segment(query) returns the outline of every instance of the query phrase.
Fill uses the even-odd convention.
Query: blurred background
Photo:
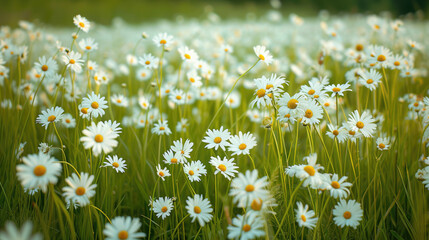
[[[388,10],[395,17],[412,12],[418,12],[427,19],[428,14],[429,0],[93,0],[89,1],[79,0],[2,0],[0,11],[0,25],[7,25],[16,26],[19,20],[38,21],[51,25],[58,26],[70,25],[73,15],[81,14],[90,20],[102,24],[110,24],[115,17],[119,17],[130,23],[139,23],[158,20],[162,18],[172,20],[179,16],[190,18],[202,18],[211,10],[223,18],[240,18],[249,13],[257,15],[266,13],[266,11],[274,8],[285,14],[294,13],[304,16],[315,16],[321,10],[327,10],[332,14],[366,13],[377,14]]]

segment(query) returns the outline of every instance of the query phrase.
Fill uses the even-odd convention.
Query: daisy
[[[179,159],[181,159],[181,154],[180,152],[176,153],[172,150],[171,149],[167,151],[163,154],[164,160],[164,162],[168,164],[176,164],[180,162]]]
[[[188,158],[190,158],[190,153],[192,152],[192,148],[193,144],[188,138],[183,144],[183,140],[181,139],[179,140],[173,141],[173,146],[171,146],[171,151],[172,149],[175,153],[179,153],[181,158],[180,157],[179,162],[183,162]]]
[[[160,217],[164,220],[165,218],[169,216],[174,207],[172,199],[168,197],[164,197],[164,198],[161,197],[159,198],[153,202],[153,210],[157,217],[160,218]]]
[[[49,146],[47,143],[41,142],[43,143],[40,143],[38,148],[39,152],[45,154],[45,155],[49,155],[51,154],[53,150],[53,146]]]
[[[152,133],[159,135],[170,135],[172,133],[169,127],[168,126],[168,121],[164,121],[158,120],[158,122],[154,124],[154,126],[151,130]]]
[[[180,89],[175,89],[174,91],[173,89],[169,95],[169,99],[173,102],[179,105],[182,105],[186,103],[186,97],[184,91]]]
[[[55,158],[41,152],[38,154],[33,154],[23,157],[23,164],[17,165],[17,176],[21,183],[23,187],[30,189],[34,189],[39,188],[46,193],[48,184],[56,184],[58,180],[58,177],[61,173],[62,168],[61,165]]]
[[[84,62],[82,58],[81,60],[81,54],[77,52],[72,51],[62,55],[62,60],[67,67],[67,69],[71,69],[72,71],[76,73],[80,73],[82,70],[82,66]]]
[[[347,180],[347,176],[343,176],[340,180],[338,175],[337,174],[333,174],[331,179],[330,175],[327,175],[327,182],[329,185],[328,189],[330,190],[330,195],[334,198],[347,198],[350,192],[347,188],[352,186],[352,184],[348,182],[344,182]]]
[[[138,100],[138,103],[141,108],[145,110],[149,109],[151,106],[151,105],[147,97],[145,96],[140,96]]]
[[[45,131],[47,129],[50,123],[55,123],[59,121],[63,118],[63,114],[64,110],[60,107],[56,106],[46,110],[42,111],[42,115],[41,113],[36,120],[36,122],[41,124],[45,127]]]
[[[173,41],[173,36],[169,35],[166,33],[160,33],[154,37],[153,40],[153,42],[157,45],[155,46],[161,47],[168,48],[171,44]]]
[[[307,83],[309,83],[308,87],[307,85],[302,85],[301,88],[300,93],[303,95],[308,97],[308,98],[317,100],[320,99],[324,100],[327,96],[325,86],[327,82],[327,78],[320,79],[316,78],[311,78],[313,79]]]
[[[32,235],[33,227],[33,223],[32,225],[31,221],[26,221],[20,229],[17,228],[14,223],[13,223],[9,221],[5,223],[5,231],[0,231],[0,240],[42,240],[43,236],[39,233]]]
[[[73,18],[73,22],[78,28],[87,33],[89,31],[90,27],[90,23],[86,18],[79,15],[78,15]]]
[[[91,117],[89,108],[81,106],[83,105],[81,103],[79,106],[79,113],[80,117],[85,118],[83,119],[88,119],[88,121]]]
[[[96,95],[93,91],[92,93],[87,96],[88,97],[83,98],[81,105],[82,107],[87,108],[90,113],[91,117],[95,118],[102,117],[105,113],[104,108],[105,110],[108,106],[107,105],[107,101],[105,101],[105,97],[100,97],[100,94]]]
[[[391,68],[394,69],[398,69],[400,70],[404,68],[406,64],[405,65],[406,61],[405,58],[400,55],[395,55],[392,60],[392,63]]]
[[[254,239],[265,236],[264,226],[264,222],[262,218],[258,214],[254,213],[248,213],[244,215],[239,215],[232,220],[232,225],[228,225],[228,238],[230,239],[249,240]]]
[[[311,100],[307,101],[303,104],[302,109],[304,113],[302,117],[302,123],[305,124],[311,125],[315,124],[319,124],[320,120],[323,116],[323,110],[321,106],[314,100]]]
[[[183,61],[188,62],[193,62],[198,60],[198,54],[192,49],[190,49],[186,46],[179,48],[178,51]]]
[[[265,189],[268,184],[266,176],[258,179],[258,172],[256,169],[252,171],[247,170],[245,174],[239,173],[237,177],[233,179],[231,183],[231,187],[229,195],[234,197],[234,203],[238,203],[238,207],[245,207],[251,203],[255,199],[261,196],[268,195],[268,190]]]
[[[361,70],[358,73],[360,77],[359,78],[359,83],[360,83],[372,91],[376,89],[378,85],[381,81],[382,75],[374,69],[370,69],[370,71],[364,70],[365,71]]]
[[[141,68],[136,71],[136,77],[138,81],[143,82],[141,81],[146,81],[150,79],[151,79],[152,75],[152,71],[149,69],[145,68]]]
[[[88,52],[92,52],[98,49],[98,43],[96,43],[94,39],[90,38],[85,38],[87,39],[82,39],[79,43],[79,47],[85,52],[90,53]]]
[[[310,229],[312,229],[315,227],[318,220],[318,217],[315,217],[315,213],[313,210],[309,210],[308,211],[309,207],[306,203],[305,207],[301,202],[297,202],[297,209],[295,209],[296,216],[296,220],[300,227],[306,227]]]
[[[160,164],[158,164],[157,168],[156,166],[157,175],[164,181],[165,181],[165,177],[167,177],[171,175],[169,172],[170,171],[166,168],[161,168]]]
[[[187,204],[186,208],[192,219],[192,222],[195,222],[197,219],[199,223],[201,227],[202,227],[214,217],[210,214],[213,210],[209,201],[206,197],[204,200],[202,195],[196,194],[193,198],[189,197],[188,198],[186,202]]]
[[[113,94],[115,95],[111,96],[111,102],[115,105],[121,107],[128,107],[129,103],[128,98],[127,99],[124,95],[120,94]]]
[[[279,106],[280,106],[278,116],[279,121],[294,123],[304,112],[302,108],[303,107],[302,103],[304,103],[301,101],[302,95],[300,94],[296,94],[292,96],[289,95],[289,93],[285,92],[281,97],[278,102]]]
[[[345,142],[347,139],[347,132],[344,127],[339,128],[335,124],[335,126],[332,124],[328,124],[329,132],[328,130],[326,134],[332,139],[337,139],[339,143]]]
[[[297,165],[290,166],[286,168],[285,173],[290,176],[292,177],[294,176],[298,178],[302,181],[304,181],[303,184],[304,187],[309,186],[314,189],[319,189],[322,184],[324,183],[323,181],[322,174],[318,172],[320,171],[318,170],[323,170],[324,168],[318,164],[316,164],[317,158],[317,153],[313,153],[308,156],[304,157],[304,160],[307,161],[307,164]]]
[[[244,134],[240,131],[238,135],[231,136],[229,139],[230,142],[228,150],[232,152],[232,156],[237,155],[242,155],[240,154],[246,155],[250,153],[250,149],[251,149],[256,146],[256,138],[250,133],[246,133]]]
[[[364,111],[362,115],[360,116],[359,112],[356,110],[349,115],[350,119],[349,118],[348,124],[351,126],[352,130],[363,134],[365,138],[366,137],[371,137],[375,130],[377,126],[374,122],[375,122],[375,120],[372,116],[369,111]]]
[[[143,57],[139,57],[139,63],[145,67],[145,68],[150,69],[156,69],[158,66],[159,60],[158,58],[153,56],[153,55],[149,53],[150,54],[144,54]]]
[[[341,199],[337,204],[333,210],[333,212],[335,224],[341,227],[348,226],[353,227],[355,230],[359,223],[359,222],[362,218],[363,214],[363,210],[361,209],[361,205],[354,200],[349,200],[347,201],[343,199]]]
[[[273,211],[272,211],[274,207],[278,206],[275,201],[275,199],[270,195],[272,194],[264,194],[266,195],[261,195],[249,200],[249,204],[245,207],[249,208],[249,212],[254,212],[260,214],[264,214],[269,213],[274,215],[277,213]]]
[[[370,67],[380,68],[381,67],[385,68],[389,66],[393,56],[390,50],[382,46],[371,46],[369,51],[369,55],[367,61]]]
[[[335,85],[335,84],[327,86],[325,88],[327,92],[332,92],[332,93],[331,97],[338,96],[336,95],[343,96],[344,96],[344,92],[347,91],[351,91],[351,89],[347,89],[351,86],[350,85],[348,82],[344,84],[339,84]]]
[[[205,168],[205,166],[200,162],[202,161],[198,160],[196,161],[192,161],[183,165],[183,169],[185,173],[188,177],[191,182],[197,181],[198,183],[201,179],[199,178],[203,175],[206,175],[207,171]]]
[[[260,61],[264,62],[267,66],[273,62],[273,57],[268,50],[267,51],[265,46],[258,45],[253,48],[255,54],[260,60]]]
[[[71,114],[67,113],[68,114],[64,114],[62,118],[62,124],[67,128],[74,128],[76,125],[76,121],[72,116]]]
[[[107,162],[104,162],[104,167],[106,167],[110,166],[118,172],[124,173],[127,168],[127,165],[123,159],[118,157],[117,155],[113,155],[113,157],[109,156],[106,157]]]
[[[202,86],[201,77],[199,76],[198,75],[196,71],[191,71],[187,73],[187,78],[191,84],[192,87],[194,87],[198,88]]]
[[[66,203],[70,201],[74,203],[78,203],[82,207],[86,206],[91,203],[89,199],[95,195],[95,189],[98,184],[92,184],[93,180],[94,180],[94,176],[87,173],[81,173],[79,178],[77,174],[73,173],[71,177],[69,177],[65,180],[68,185],[62,189],[64,191],[63,195],[66,199]]]
[[[388,137],[381,137],[377,138],[376,142],[377,148],[381,151],[389,150],[391,145],[390,144],[390,138]]]
[[[233,175],[239,171],[235,170],[236,168],[237,170],[238,166],[235,166],[234,160],[233,158],[229,160],[225,157],[224,157],[223,161],[219,156],[215,157],[212,156],[210,161],[209,163],[213,165],[216,169],[215,173],[213,174],[216,174],[220,172],[223,176],[229,180],[231,180],[232,179],[230,178],[235,176]]]
[[[106,223],[105,228],[103,232],[106,237],[106,240],[117,240],[128,239],[133,240],[146,237],[146,234],[142,232],[138,232],[141,226],[141,221],[137,218],[132,218],[129,216],[125,217],[119,216],[112,219],[111,223]]]
[[[266,106],[271,105],[271,99],[273,96],[270,90],[271,89],[267,89],[268,82],[268,78],[262,77],[254,80],[254,82],[256,86],[255,94],[255,98],[250,104],[251,107],[257,106],[257,108],[265,107]]]
[[[356,142],[356,139],[360,139],[363,136],[362,133],[358,132],[353,128],[355,127],[348,124],[349,123],[344,122],[342,128],[344,128],[346,130],[346,134],[347,138],[353,142]]]
[[[207,136],[201,141],[208,144],[204,148],[210,149],[214,148],[216,151],[219,147],[222,148],[225,152],[225,147],[228,146],[228,142],[226,142],[230,139],[231,135],[228,129],[223,130],[223,125],[219,130],[213,129],[214,130],[209,129],[207,130],[206,134]]]
[[[241,98],[239,93],[234,91],[228,97],[227,94],[224,94],[224,100],[226,97],[225,105],[230,108],[234,109],[238,108],[241,104]]]
[[[35,63],[35,67],[38,73],[42,75],[40,76],[52,77],[57,72],[58,68],[57,62],[53,59],[51,58],[47,58],[44,56],[40,57],[39,58],[39,62],[37,62]]]
[[[81,132],[86,136],[81,137],[80,139],[83,143],[85,149],[93,148],[92,149],[94,156],[98,156],[102,151],[106,154],[110,153],[119,143],[115,139],[118,135],[114,133],[111,129],[102,122],[96,124],[92,121],[91,126],[89,126]]]

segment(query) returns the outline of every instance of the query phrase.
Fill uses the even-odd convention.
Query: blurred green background
[[[179,16],[202,18],[211,9],[220,16],[228,18],[243,17],[249,12],[262,15],[266,10],[273,9],[269,0],[170,0],[93,0],[89,1],[79,0],[2,0],[0,11],[0,25],[10,25],[15,26],[19,20],[39,21],[50,25],[65,26],[70,25],[72,17],[77,14],[85,16],[92,21],[103,24],[110,24],[114,17],[120,17],[131,23],[139,23],[157,20],[161,18],[174,19]],[[428,14],[429,0],[270,0],[281,2],[281,6],[278,10],[286,14],[293,12],[305,16],[313,16],[323,9],[335,14],[358,13],[379,13],[386,10],[391,12],[395,17],[420,10],[426,17]]]

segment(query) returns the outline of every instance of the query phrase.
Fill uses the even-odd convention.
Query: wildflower
[[[89,31],[90,27],[90,23],[86,18],[79,15],[75,16],[73,19],[74,24],[78,27],[78,28],[87,33]]]
[[[354,200],[349,200],[347,201],[343,199],[340,199],[340,203],[339,201],[333,210],[333,212],[335,224],[341,227],[348,226],[355,228],[359,225],[359,222],[362,218],[363,214],[363,210],[361,209],[361,205]]]
[[[67,113],[68,114],[64,114],[62,118],[62,124],[67,128],[74,128],[76,125],[76,121],[72,116],[71,114]]]
[[[296,165],[290,166],[286,168],[285,173],[292,177],[294,176],[299,178],[299,179],[304,181],[303,184],[304,187],[309,186],[314,189],[319,189],[319,188],[323,183],[322,174],[318,172],[320,171],[318,170],[323,170],[324,168],[318,164],[316,164],[317,158],[317,153],[313,153],[303,159],[307,161],[307,165]]]
[[[197,219],[201,227],[202,227],[208,222],[214,217],[210,214],[213,210],[210,203],[208,199],[203,199],[203,195],[195,194],[193,198],[189,197],[188,198],[186,202],[187,204],[186,208],[192,219],[192,222],[195,222]]]
[[[265,236],[264,226],[264,222],[258,214],[254,213],[247,213],[244,215],[239,215],[232,220],[232,225],[228,225],[228,238],[231,239],[247,240],[254,239]]]
[[[230,177],[234,177],[234,173],[237,173],[238,171],[234,169],[237,169],[238,168],[233,161],[235,160],[233,159],[228,160],[225,156],[223,160],[218,156],[216,157],[211,157],[211,159],[209,163],[213,165],[216,169],[215,174],[219,173],[220,172],[223,176],[229,180],[232,178]]]
[[[56,106],[46,110],[42,111],[42,115],[41,113],[36,120],[36,122],[41,124],[47,129],[50,123],[54,123],[59,121],[63,118],[63,114],[64,110],[60,107]]]
[[[168,197],[161,197],[159,198],[153,202],[153,210],[157,217],[160,218],[160,216],[163,220],[167,217],[171,215],[170,214],[174,207],[172,199]]]
[[[113,94],[115,95],[111,96],[111,101],[114,105],[122,107],[128,107],[129,103],[128,99],[123,95],[121,94]]]
[[[382,46],[372,46],[369,51],[369,56],[367,60],[368,63],[370,67],[380,68],[381,67],[385,68],[390,66],[390,63],[392,59],[392,54],[390,50]]]
[[[336,95],[343,96],[345,91],[350,91],[352,90],[347,88],[351,86],[350,85],[348,82],[344,84],[339,84],[335,85],[335,84],[327,86],[325,88],[327,92],[332,92],[332,93],[331,97],[338,96]]]
[[[187,62],[193,62],[198,60],[198,54],[192,49],[190,49],[186,46],[179,48],[178,50],[182,59],[183,60]]]
[[[388,137],[381,137],[377,138],[376,142],[377,148],[381,151],[389,150],[391,145],[390,144],[390,138]]]
[[[167,177],[171,175],[169,172],[170,171],[166,168],[161,168],[161,166],[159,163],[157,167],[156,166],[157,175],[164,181],[165,181],[165,177]]]
[[[370,69],[370,71],[364,71],[360,70],[358,73],[360,77],[359,79],[359,83],[360,83],[372,91],[376,89],[378,85],[381,81],[382,75],[374,69]]]
[[[349,115],[350,119],[349,119],[348,123],[351,127],[353,131],[362,133],[365,137],[372,137],[373,132],[374,132],[377,125],[374,123],[375,121],[374,119],[368,111],[364,111],[362,115],[360,116],[359,112],[356,110]]]
[[[192,161],[183,165],[183,169],[185,173],[188,177],[191,182],[197,181],[198,182],[201,180],[200,177],[207,174],[207,170],[206,170],[204,165],[202,164],[200,160],[196,160],[198,161]]]
[[[47,155],[50,155],[53,149],[53,146],[50,146],[46,143],[42,143],[44,142],[40,143],[38,148],[39,152]]]
[[[303,97],[299,94],[296,94],[292,96],[289,95],[289,93],[285,92],[281,97],[278,102],[278,103],[280,107],[279,109],[278,118],[280,121],[294,123],[297,119],[299,117],[304,113],[303,106],[301,101],[301,97]]]
[[[46,193],[48,184],[56,184],[58,180],[58,177],[61,173],[62,168],[61,165],[55,158],[41,152],[38,154],[33,154],[23,157],[23,164],[17,165],[17,176],[24,188],[33,189],[39,188]]]
[[[344,127],[337,128],[339,127],[332,124],[328,124],[329,132],[328,130],[326,134],[332,139],[337,139],[339,143],[345,142],[347,139],[347,132]]]
[[[273,61],[273,57],[268,50],[267,51],[265,46],[258,45],[253,48],[254,51],[256,56],[260,59],[260,61],[264,62],[267,66],[271,64]]]
[[[100,97],[100,94],[97,95],[93,92],[90,94],[85,98],[83,98],[81,105],[83,108],[87,108],[88,109],[86,110],[90,112],[91,117],[95,118],[102,117],[105,113],[104,108],[105,110],[108,106],[107,105],[107,101],[104,101],[105,97]]]
[[[95,195],[95,189],[98,184],[92,184],[93,180],[94,180],[94,176],[87,173],[81,173],[79,178],[77,174],[73,173],[71,177],[66,178],[65,182],[69,185],[61,189],[65,192],[63,194],[66,199],[66,202],[70,201],[74,203],[78,203],[82,208],[90,203],[89,199]]]
[[[107,162],[104,162],[104,167],[108,167],[109,166],[116,170],[116,172],[119,172],[124,173],[127,168],[127,165],[123,159],[118,157],[117,155],[113,155],[113,157],[109,156],[106,157]]]
[[[91,126],[89,126],[81,132],[86,136],[81,137],[80,139],[83,143],[85,149],[93,148],[92,149],[94,156],[98,156],[102,151],[106,154],[110,153],[118,144],[117,140],[115,140],[118,135],[114,133],[110,127],[105,125],[102,121],[96,124],[92,121]]]
[[[322,107],[313,100],[309,100],[304,103],[302,107],[304,114],[302,117],[302,123],[305,124],[313,125],[315,124],[319,124],[320,120],[323,116],[323,111]]]
[[[222,148],[225,152],[225,147],[228,146],[228,142],[226,142],[230,139],[231,135],[228,129],[223,130],[223,125],[219,130],[213,129],[214,130],[208,129],[206,133],[207,136],[201,141],[208,144],[204,148],[210,149],[214,148],[216,151],[219,147]]]
[[[241,155],[241,154],[245,155],[250,153],[250,149],[251,149],[256,146],[256,140],[252,133],[246,133],[244,134],[240,131],[238,135],[231,136],[229,140],[230,142],[229,147],[229,151],[233,152],[232,155]]]
[[[57,62],[53,59],[51,58],[47,58],[44,56],[40,57],[39,58],[39,62],[37,62],[35,63],[35,67],[37,71],[41,76],[52,77],[57,72],[58,68]]]
[[[83,59],[81,59],[81,54],[77,52],[72,51],[68,53],[62,55],[62,60],[67,67],[67,69],[71,69],[72,71],[76,73],[80,73],[82,71]]]
[[[174,151],[170,149],[171,150],[166,151],[163,155],[164,159],[164,162],[168,164],[176,164],[180,162],[179,159],[182,159],[181,154],[180,152],[175,153]]]
[[[258,179],[258,171],[256,170],[251,171],[247,170],[245,174],[239,173],[237,177],[233,179],[231,183],[231,187],[229,195],[234,197],[234,203],[238,203],[238,207],[245,207],[249,204],[255,199],[268,194],[268,191],[265,189],[268,184],[266,176]]]
[[[94,39],[90,38],[85,38],[87,39],[82,39],[79,43],[79,47],[85,52],[92,52],[98,49],[98,43],[96,43]]]
[[[173,102],[179,105],[182,105],[186,103],[186,97],[184,91],[180,89],[175,89],[174,91],[173,89],[169,95],[169,99]]]
[[[330,195],[335,198],[347,198],[348,194],[349,196],[349,190],[346,188],[352,186],[352,184],[348,182],[344,182],[347,180],[347,176],[343,176],[341,179],[337,179],[339,178],[337,174],[333,174],[332,179],[328,174],[327,178],[328,188],[330,192]]]
[[[318,220],[318,217],[315,217],[315,213],[313,210],[309,210],[308,211],[309,207],[306,203],[305,207],[301,202],[297,202],[297,209],[295,209],[296,217],[296,221],[299,225],[301,227],[306,227],[310,229],[312,229],[315,227]]]
[[[192,148],[193,144],[188,138],[183,144],[183,140],[181,139],[179,140],[173,141],[173,145],[171,148],[175,153],[179,153],[180,155],[180,157],[179,162],[183,162],[188,158],[190,158],[190,153],[192,152]]]
[[[153,40],[153,42],[157,45],[155,46],[161,47],[168,48],[171,44],[173,41],[173,36],[169,35],[166,33],[160,33],[154,37]]]
[[[159,59],[155,57],[151,54],[150,53],[148,54],[144,54],[143,57],[139,57],[139,63],[145,67],[145,68],[150,69],[156,69],[158,67]]]
[[[135,239],[142,238],[146,237],[146,234],[142,232],[138,232],[139,228],[141,227],[141,223],[139,219],[137,218],[132,218],[129,216],[125,217],[121,216],[119,216],[112,219],[111,223],[106,223],[105,228],[103,231],[104,235],[106,236],[106,240],[127,239]]]
[[[168,126],[168,121],[164,121],[158,120],[158,122],[154,124],[154,126],[151,131],[151,132],[156,134],[159,135],[170,135],[172,133],[169,127]]]

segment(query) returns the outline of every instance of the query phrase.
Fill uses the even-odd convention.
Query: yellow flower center
[[[88,50],[91,50],[91,46],[86,46],[87,51]]]
[[[316,91],[312,89],[308,91],[308,93],[309,95],[313,95],[315,92]]]
[[[148,65],[151,63],[148,59],[146,62],[145,60],[145,64]]]
[[[258,198],[260,199],[254,199],[251,204],[251,208],[256,211],[260,211],[262,208],[262,203],[263,203],[262,199]]]
[[[335,130],[332,131],[333,135],[338,136],[339,135],[339,131],[335,129]]]
[[[331,90],[334,92],[339,92],[342,90],[340,88],[336,87],[335,87]]]
[[[81,111],[83,114],[87,114],[88,110],[88,108],[82,108]]]
[[[380,55],[377,57],[377,61],[382,62],[386,60],[386,57],[384,55]]]
[[[158,129],[162,130],[165,130],[165,127],[161,127]]]
[[[122,240],[127,239],[128,239],[128,232],[124,230],[120,231],[118,234],[118,238]]]
[[[243,143],[239,145],[239,149],[242,150],[246,149],[247,145]]]
[[[113,167],[118,168],[119,167],[119,163],[115,162],[113,162],[112,165]]]
[[[86,25],[82,22],[79,22],[79,26],[82,28],[86,27],[84,26]]]
[[[378,145],[380,149],[384,149],[386,147],[385,144],[381,143]]]
[[[259,89],[256,93],[259,99],[260,98],[261,98],[265,96],[266,90],[264,89]]]
[[[253,192],[255,188],[253,185],[250,184],[246,186],[245,189],[246,192]]]
[[[193,170],[189,170],[188,174],[189,172],[189,175],[193,176],[191,175],[194,175],[194,171]]]
[[[314,176],[316,172],[316,171],[313,166],[307,165],[309,166],[305,166],[304,169],[304,171],[308,173],[310,176]]]
[[[178,160],[176,158],[172,158],[170,161],[171,163],[176,164]]]
[[[227,169],[225,165],[221,164],[218,166],[218,169],[224,172],[225,170],[226,172],[226,168]]]
[[[77,187],[75,191],[76,195],[81,196],[85,194],[86,190],[84,187]]]
[[[356,50],[358,51],[362,51],[364,48],[365,47],[361,44],[357,44],[355,47]]]
[[[306,218],[305,215],[301,215],[301,220],[304,222],[306,222]]]
[[[344,218],[346,219],[350,219],[351,217],[351,212],[347,211],[345,211],[343,215]]]
[[[184,57],[187,59],[191,59],[191,56],[188,54],[184,54]]]
[[[39,165],[35,167],[33,171],[34,175],[38,176],[39,177],[43,176],[46,172],[47,171],[46,167],[42,165]]]
[[[313,112],[309,109],[307,109],[305,113],[305,117],[308,118],[312,118],[313,114]]]
[[[56,116],[52,115],[50,116],[49,116],[47,120],[50,122],[52,122],[56,120]]]
[[[214,143],[218,144],[223,140],[219,137],[215,137],[214,142]]]
[[[64,120],[67,122],[65,123],[70,123],[72,121],[69,119]]]
[[[176,98],[177,100],[181,100],[183,98],[179,95],[177,95]]]
[[[157,174],[161,177],[163,177],[165,175],[164,172],[161,171]]]
[[[165,206],[161,208],[162,213],[163,212],[165,212],[169,209]]]
[[[71,64],[75,64],[75,60],[74,59],[70,59],[69,62]]]
[[[400,66],[400,62],[399,61],[395,61],[394,64],[396,66]]]
[[[244,232],[249,232],[251,230],[251,226],[249,224],[245,224],[242,229]]]
[[[199,206],[195,206],[194,208],[194,212],[198,214],[201,213],[201,208]]]
[[[290,118],[291,115],[289,114],[285,114],[284,118],[285,117],[286,118]]]
[[[166,44],[168,42],[166,40],[162,39],[161,41],[160,39],[160,44]]]
[[[298,100],[294,99],[290,99],[287,104],[287,107],[290,109],[294,109],[296,108],[298,104]]]
[[[332,187],[336,189],[339,189],[340,188],[340,184],[336,181],[332,181],[331,184]]]
[[[44,65],[41,67],[42,71],[47,71],[48,70],[48,66],[46,65]]]
[[[260,53],[259,57],[263,62],[265,59],[265,57],[261,54]]]
[[[355,135],[355,131],[351,130],[349,132],[350,135]]]
[[[103,141],[103,136],[99,134],[97,134],[94,138],[94,140],[98,143],[104,142]]]
[[[94,101],[94,102],[91,103],[91,107],[95,109],[96,109],[100,106],[99,105],[98,103]]]
[[[364,123],[362,121],[358,121],[356,124],[356,128],[357,126],[360,130],[361,129],[364,127]]]
[[[273,84],[267,84],[266,87],[267,90],[273,87]]]
[[[324,105],[325,107],[329,107],[330,105],[330,103],[329,102],[325,102]]]
[[[366,84],[372,84],[373,82],[373,80],[372,79],[368,79],[366,82],[368,83]]]

